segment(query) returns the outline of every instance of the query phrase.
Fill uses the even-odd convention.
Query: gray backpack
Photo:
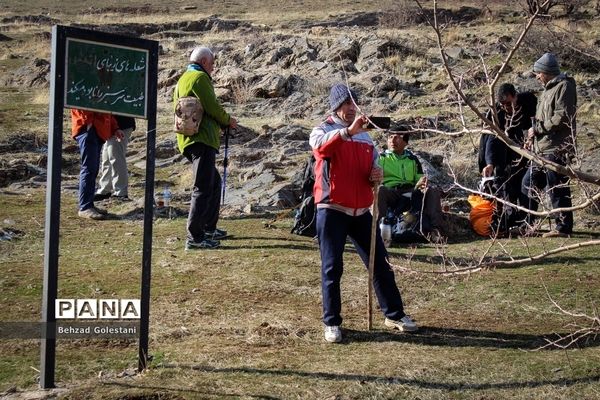
[[[203,116],[203,108],[199,98],[192,96],[185,96],[178,99],[175,107],[174,118],[174,132],[186,136],[192,136],[198,133],[199,126]]]

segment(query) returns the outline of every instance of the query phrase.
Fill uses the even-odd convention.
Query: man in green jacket
[[[427,179],[424,174],[421,163],[415,155],[406,149],[409,139],[409,134],[400,132],[391,132],[388,136],[387,141],[388,149],[380,155],[378,162],[383,171],[383,186],[380,187],[377,203],[380,217],[385,217],[389,209],[401,212],[411,209],[411,195],[415,189],[422,189],[426,187],[427,183]]]
[[[544,86],[544,90],[539,100],[536,111],[535,124],[528,130],[528,141],[533,144],[533,149],[536,153],[549,160],[564,166],[568,164],[574,153],[574,141],[576,130],[576,120],[577,98],[575,80],[560,71],[559,62],[553,54],[547,52],[535,62],[533,70],[537,78]],[[522,181],[522,192],[530,198],[529,209],[536,211],[540,200],[537,193],[545,188],[550,196],[553,209],[560,208],[570,208],[572,204],[568,177],[536,165],[532,165],[527,172]],[[554,230],[544,233],[543,237],[566,237],[572,233],[573,225],[573,211],[563,211],[556,214]],[[530,227],[533,221],[533,216],[528,219]],[[520,229],[526,233],[534,233],[530,230]]]
[[[397,131],[392,131],[388,134],[387,143],[388,149],[379,155],[378,162],[383,171],[383,185],[379,188],[377,204],[380,218],[386,217],[390,210],[396,217],[404,212],[402,228],[392,233],[394,240],[401,242],[410,242],[418,240],[414,234],[425,235],[434,240],[445,232],[441,202],[441,190],[428,184],[427,178],[419,160],[413,153],[406,149],[408,145],[410,134],[406,132],[408,128],[401,125]]]
[[[201,102],[204,112],[197,134],[190,136],[177,134],[178,149],[192,164],[194,182],[187,224],[187,233],[186,250],[217,248],[220,244],[219,240],[227,236],[227,232],[216,227],[219,216],[221,185],[221,178],[215,166],[215,157],[220,145],[221,127],[237,128],[237,121],[226,112],[216,97],[213,86],[211,75],[214,69],[215,56],[208,47],[197,47],[191,52],[190,61],[187,69],[179,79],[174,92],[174,107],[180,97],[189,96],[197,97]]]

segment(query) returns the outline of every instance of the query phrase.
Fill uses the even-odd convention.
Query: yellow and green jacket
[[[218,150],[220,145],[220,135],[221,127],[229,126],[230,120],[230,116],[221,105],[216,97],[210,75],[203,70],[198,64],[190,64],[185,72],[179,79],[173,95],[173,108],[174,110],[179,97],[194,96],[198,98],[203,106],[204,112],[197,135],[187,136],[181,134],[177,134],[178,149],[182,154],[186,147],[194,143],[203,143]]]
[[[399,155],[392,151],[388,150],[380,154],[377,162],[383,171],[383,185],[390,188],[394,188],[400,186],[414,186],[424,174],[421,164],[416,156],[408,150],[404,150],[402,154]]]

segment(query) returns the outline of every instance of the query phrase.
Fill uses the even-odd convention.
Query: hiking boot
[[[219,247],[220,246],[220,242],[215,240],[207,239],[203,239],[203,240],[199,242],[190,241],[190,240],[186,241],[185,250],[191,250],[210,249],[214,249]]]
[[[132,201],[127,195],[124,195],[120,196],[112,196],[112,200],[113,199],[120,202],[130,202]]]
[[[531,226],[527,224],[521,224],[523,225],[516,226],[509,229],[509,235],[511,236],[532,237],[539,236],[539,233]]]
[[[101,220],[105,219],[105,215],[100,213],[93,207],[83,210],[78,211],[78,216],[82,218],[85,218],[95,220]]]
[[[104,209],[99,208],[95,206],[91,207],[94,208],[96,211],[97,212],[105,216],[108,215],[108,211]]]
[[[542,235],[543,238],[553,238],[555,237],[568,238],[570,235],[566,233],[556,230],[552,230],[548,232],[547,232]]]
[[[406,315],[399,320],[399,321],[386,318],[384,322],[384,325],[391,328],[398,329],[405,332],[414,332],[418,330],[416,323],[407,315]]]
[[[325,326],[324,335],[324,337],[327,342],[334,343],[338,343],[342,341],[342,334],[341,330],[339,326]]]
[[[213,240],[218,240],[226,238],[228,236],[227,231],[216,228],[215,230],[211,231],[205,231],[205,236]]]
[[[110,192],[108,193],[96,193],[94,196],[94,201],[101,201],[109,198],[113,195]]]

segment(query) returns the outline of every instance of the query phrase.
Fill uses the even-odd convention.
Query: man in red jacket
[[[123,138],[123,133],[119,128],[116,120],[112,115],[104,113],[75,109],[71,109],[72,131],[72,137],[77,141],[79,148],[81,160],[79,188],[79,209],[78,213],[79,217],[100,220],[105,218],[106,212],[95,207],[94,202],[96,179],[99,171],[101,150],[103,143],[114,135],[119,140]]]
[[[377,165],[377,154],[370,136],[362,127],[368,122],[364,115],[356,116],[357,95],[343,84],[336,84],[330,89],[329,102],[332,113],[320,126],[314,128],[310,136],[310,144],[316,159],[314,194],[317,211],[317,232],[322,264],[321,269],[323,308],[323,321],[325,325],[325,340],[329,342],[339,342],[343,339],[340,327],[342,322],[340,282],[343,270],[343,254],[347,236],[349,236],[364,264],[368,265],[370,247],[372,218],[369,208],[373,202],[372,184],[381,182],[383,172]],[[387,260],[387,253],[378,231],[374,272],[374,289],[385,318],[386,326],[410,332],[418,330],[416,324],[404,313],[402,299],[394,278],[394,274]]]

